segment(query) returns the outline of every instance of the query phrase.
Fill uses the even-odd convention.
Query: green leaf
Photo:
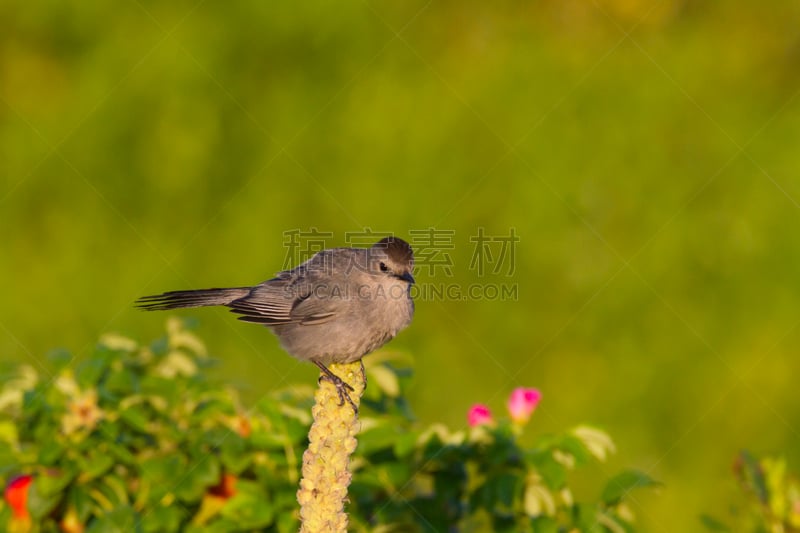
[[[276,522],[277,528],[280,533],[287,533],[291,532],[293,533],[297,531],[299,527],[298,519],[294,515],[294,513],[289,512],[285,512],[279,514]]]
[[[65,451],[65,444],[61,442],[61,440],[57,438],[52,438],[42,443],[42,446],[39,451],[39,463],[44,466],[50,466],[57,465],[61,459]]]
[[[126,447],[119,445],[115,443],[107,443],[108,449],[108,453],[112,456],[118,461],[122,463],[131,465],[138,462],[135,456]]]
[[[145,433],[149,433],[149,423],[148,416],[145,410],[139,406],[133,405],[124,409],[120,413],[120,418],[132,428]]]
[[[493,489],[496,495],[497,502],[506,507],[511,507],[513,503],[515,493],[520,482],[520,478],[512,473],[503,473],[493,479],[492,484],[494,485]]]
[[[90,515],[93,509],[93,502],[90,496],[88,486],[80,484],[74,484],[68,489],[67,500],[70,506],[75,509],[78,517],[82,522],[86,521]]]
[[[64,496],[61,492],[54,490],[47,482],[43,483],[41,478],[38,477],[31,483],[28,494],[28,509],[35,520],[41,520],[49,514],[59,503]]]
[[[608,505],[613,505],[618,503],[632,490],[636,488],[658,486],[661,484],[646,474],[635,470],[627,470],[617,475],[610,480],[608,482],[602,493],[601,498],[604,503]]]
[[[201,423],[205,420],[212,420],[222,415],[233,415],[236,411],[234,406],[229,400],[217,398],[212,398],[207,400],[200,402],[191,414],[190,419],[193,422],[197,422]]]
[[[387,396],[394,398],[400,395],[400,386],[397,375],[392,369],[384,365],[378,365],[370,369],[370,381],[375,382],[383,393]]]
[[[193,461],[191,461],[187,471],[182,476],[178,485],[175,489],[176,496],[182,500],[187,502],[198,501],[206,490],[207,488],[212,486],[219,482],[221,474],[219,461],[214,455],[206,455],[205,457],[197,458]]]
[[[364,455],[368,455],[381,450],[393,447],[398,436],[398,432],[396,428],[390,425],[381,423],[381,424],[366,430],[358,435],[358,448],[360,453]]]
[[[87,460],[83,462],[80,479],[83,481],[88,481],[97,477],[103,474],[113,466],[114,462],[114,458],[110,455],[102,453],[95,453]]]
[[[177,403],[183,388],[177,386],[174,380],[169,379],[153,375],[146,375],[141,380],[139,384],[142,395],[152,395],[160,397],[167,401],[168,405],[174,405]]]
[[[108,533],[137,532],[137,515],[131,507],[127,506],[119,506],[110,511],[100,514],[96,519],[91,521],[90,526],[87,528],[86,533]]]
[[[286,434],[290,440],[290,441],[295,443],[304,442],[307,437],[309,429],[309,425],[302,423],[301,421],[294,418],[284,418],[284,426]]]
[[[41,390],[38,388],[24,391],[23,398],[21,418],[24,420],[36,420],[38,414],[47,406],[45,400],[44,395]]]
[[[514,516],[509,514],[501,513],[495,513],[492,517],[492,525],[491,530],[495,533],[517,533],[519,529],[518,525]]]
[[[188,512],[180,505],[173,505],[167,506],[161,505],[157,505],[149,508],[146,514],[140,518],[142,529],[148,533],[168,533],[180,531],[182,522],[187,518]]]
[[[554,518],[546,516],[539,516],[532,519],[531,522],[532,533],[558,533],[558,523]]]
[[[55,374],[65,367],[72,361],[73,357],[71,353],[65,349],[61,348],[57,348],[50,351],[47,355],[48,360],[53,366]]]
[[[751,489],[760,502],[766,504],[769,499],[769,495],[763,470],[758,460],[751,454],[744,449],[739,455],[737,466],[737,471],[742,482]]]
[[[412,475],[413,466],[403,461],[389,461],[376,464],[374,470],[377,474],[376,487],[384,488],[387,481],[394,486],[399,488],[406,484]]]
[[[17,445],[19,437],[17,428],[15,424],[9,420],[0,420],[0,441],[13,445]]]
[[[169,346],[167,337],[161,337],[151,343],[150,348],[155,356],[160,357],[166,354],[169,349]]]
[[[13,447],[9,444],[0,441],[0,477],[5,477],[18,468],[18,465],[21,461],[17,458],[16,447]]]
[[[135,393],[137,388],[136,379],[133,372],[129,369],[123,367],[122,369],[110,373],[104,383],[104,388],[110,392],[119,395],[131,394]]]
[[[34,483],[40,496],[47,497],[60,493],[74,478],[74,473],[63,469],[58,471],[53,470],[49,470],[45,473],[36,477]]]
[[[407,457],[416,447],[419,435],[419,433],[415,431],[406,431],[397,435],[393,448],[395,454],[398,458],[403,459]]]
[[[573,435],[562,435],[554,442],[552,447],[563,453],[566,453],[574,459],[575,466],[580,466],[589,463],[593,456],[591,452],[582,439]]]
[[[252,454],[248,452],[248,444],[242,437],[235,433],[228,431],[227,436],[221,443],[221,451],[220,456],[222,463],[228,471],[238,475],[252,463]]]
[[[284,450],[287,443],[291,444],[287,436],[282,434],[258,429],[259,430],[253,430],[249,438],[251,443],[254,448],[265,450],[282,451]]]
[[[597,525],[602,526],[604,531],[608,531],[611,533],[634,533],[633,526],[619,516],[611,512],[599,510],[596,515]],[[595,530],[598,528],[595,525]]]
[[[556,504],[554,496],[547,488],[540,484],[529,482],[525,489],[523,500],[523,505],[525,514],[531,517],[536,517],[541,515],[554,516],[556,512]]]
[[[175,482],[180,479],[184,472],[185,466],[185,462],[183,457],[178,455],[171,455],[166,457],[156,457],[150,458],[142,462],[141,467],[142,475],[145,480],[153,483],[153,485],[162,488],[166,486],[173,487]]]
[[[269,500],[263,492],[260,486],[256,483],[239,479],[236,485],[237,494],[227,501],[221,512],[222,516],[226,517],[237,524],[239,529],[264,528],[272,523],[274,516],[274,510]]]
[[[552,452],[548,451],[537,450],[536,452],[528,454],[527,460],[539,474],[549,489],[554,490],[559,490],[565,486],[567,479],[567,470],[565,466],[554,458]]]
[[[107,359],[110,354],[106,349],[100,347],[91,358],[84,361],[77,366],[75,377],[78,384],[83,390],[96,387],[101,377],[107,369]]]
[[[576,504],[573,508],[574,522],[580,532],[594,532],[598,531],[598,520],[599,512],[595,505],[587,504]]]
[[[616,451],[613,441],[607,433],[599,429],[586,425],[582,425],[573,429],[572,433],[581,440],[590,453],[601,462],[605,461],[608,455]]]
[[[117,508],[121,506],[127,506],[130,499],[125,481],[118,475],[112,473],[96,480],[92,485],[95,490],[91,491],[90,494],[94,500],[106,507]]]

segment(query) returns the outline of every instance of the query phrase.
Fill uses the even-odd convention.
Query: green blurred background
[[[729,467],[739,448],[786,453],[796,469],[800,464],[800,395],[796,393],[800,256],[800,97],[800,6],[792,1],[629,0],[505,2],[205,2],[0,0],[0,354],[6,359],[32,363],[46,373],[45,353],[62,346],[81,356],[107,330],[149,339],[162,334],[164,316],[132,310],[135,297],[172,289],[252,284],[271,277],[286,259],[285,230],[314,228],[334,233],[327,245],[343,245],[345,233],[367,227],[409,238],[411,230],[452,230],[452,274],[418,268],[418,284],[502,284],[519,287],[517,301],[436,298],[419,300],[414,324],[386,348],[413,355],[417,374],[410,397],[421,420],[463,427],[468,406],[481,400],[502,413],[507,393],[515,386],[537,386],[545,395],[530,432],[547,432],[587,421],[606,428],[617,441],[619,454],[595,472],[598,479],[624,465],[646,470],[666,484],[658,494],[638,494],[634,506],[644,531],[698,531],[701,511],[724,515],[734,489]],[[248,402],[289,383],[313,383],[317,371],[284,355],[268,330],[236,321],[225,310],[196,310],[201,335],[221,362],[218,375],[240,385]],[[489,235],[519,235],[513,272],[481,277],[469,265],[479,227]]]

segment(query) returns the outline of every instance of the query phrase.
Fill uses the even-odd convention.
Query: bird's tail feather
[[[208,306],[227,305],[237,299],[247,296],[251,292],[251,287],[241,287],[237,288],[218,288],[195,290],[172,291],[157,295],[141,297],[136,301],[135,306],[144,310],[164,310],[180,308],[187,308]]]

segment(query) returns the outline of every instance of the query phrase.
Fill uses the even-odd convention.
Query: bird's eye
[[[382,272],[388,272],[389,270],[388,266],[383,262],[380,262],[379,267]]]

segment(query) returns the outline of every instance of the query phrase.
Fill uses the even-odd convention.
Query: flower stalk
[[[309,445],[303,456],[302,479],[296,496],[300,505],[301,533],[343,533],[347,532],[348,518],[344,510],[348,487],[352,477],[349,467],[350,456],[355,451],[358,428],[357,414],[350,403],[345,401],[340,404],[340,398],[335,385],[326,379],[321,379],[315,398],[315,404],[312,409],[313,423],[309,432]],[[349,395],[354,404],[358,406],[365,387],[365,379],[361,362],[329,365],[329,370],[354,388]]]

